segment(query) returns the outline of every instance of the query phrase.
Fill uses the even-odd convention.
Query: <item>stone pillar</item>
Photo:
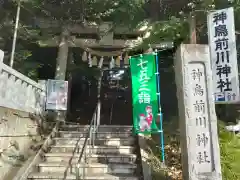
[[[180,127],[181,148],[183,172],[183,180],[194,180],[207,179],[222,180],[220,160],[220,154],[217,127],[217,121],[213,96],[212,85],[212,74],[210,66],[210,62],[209,49],[207,45],[188,44],[182,44],[176,53],[175,64],[175,69],[177,90]]]
[[[69,46],[68,43],[69,32],[66,28],[62,33],[60,37],[59,47],[57,60],[56,62],[56,66],[55,79],[60,80],[64,80],[66,79],[66,75],[68,55]],[[56,118],[57,121],[65,122],[66,114],[66,112],[64,111],[57,111]]]
[[[57,58],[56,65],[55,79],[60,80],[65,80],[66,74],[67,65],[68,53],[68,47],[69,49],[68,40],[69,34],[68,30],[64,30],[61,35],[60,38],[58,54]]]
[[[98,101],[97,106],[97,125],[99,125],[102,123],[100,122],[101,116],[101,89],[102,85],[101,87],[102,83],[103,72],[102,68],[103,62],[102,63],[99,63],[98,69],[99,67],[100,74],[98,78],[97,93],[97,103]],[[103,61],[103,57],[101,58],[102,60]]]

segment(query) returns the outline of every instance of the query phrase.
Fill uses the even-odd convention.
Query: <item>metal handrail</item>
[[[83,178],[85,175],[85,165],[87,160],[86,157],[86,149],[87,145],[89,148],[91,144],[93,149],[95,145],[95,140],[96,136],[95,135],[97,131],[98,127],[97,122],[97,112],[99,111],[98,107],[98,103],[96,108],[94,112],[88,129],[87,134],[84,141],[80,154],[80,155],[77,162],[76,167],[76,180],[80,180],[80,176],[79,171],[81,163],[81,161],[83,157],[83,155],[85,156],[84,163]],[[89,142],[88,146],[87,143],[87,142]],[[90,151],[89,149],[89,153],[91,153]]]
[[[25,167],[17,173],[17,174],[14,178],[13,180],[26,180],[27,178],[27,177],[32,170],[35,165],[40,161],[42,154],[44,154],[45,150],[48,148],[51,143],[51,141],[55,136],[58,131],[59,126],[60,122],[56,122],[54,127],[53,128],[51,132],[38,152],[31,161],[29,165],[28,163],[25,169]]]

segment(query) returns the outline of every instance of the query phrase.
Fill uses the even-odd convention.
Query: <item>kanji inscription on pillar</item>
[[[188,77],[190,77],[189,92],[191,104],[192,118],[191,118],[194,122],[193,126],[195,131],[193,131],[194,135],[190,137],[190,143],[195,146],[196,150],[194,159],[197,173],[208,173],[213,171],[212,163],[211,140],[210,135],[209,120],[208,105],[207,101],[206,78],[206,74],[205,69],[203,63],[195,62],[197,63],[190,63],[188,67]]]
[[[179,119],[181,138],[181,146],[183,177],[184,180],[222,180],[221,170],[220,155],[217,128],[217,120],[215,110],[215,104],[213,95],[212,80],[212,73],[210,63],[209,47],[207,45],[189,44],[182,44],[177,51],[174,65],[175,69],[175,76],[177,88]]]

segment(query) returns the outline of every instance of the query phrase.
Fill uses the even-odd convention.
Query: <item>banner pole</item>
[[[159,110],[160,128],[160,141],[162,153],[162,162],[164,166],[165,164],[165,155],[164,142],[163,127],[163,122],[161,109],[160,94],[160,82],[159,67],[157,50],[155,50],[155,54],[156,70],[156,74],[157,78],[156,76],[157,82],[157,94],[158,98]]]

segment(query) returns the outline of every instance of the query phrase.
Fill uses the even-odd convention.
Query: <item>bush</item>
[[[164,127],[165,145],[165,149],[166,157],[165,155],[167,169],[161,169],[161,163],[160,159],[161,155],[159,143],[159,135],[153,135],[152,138],[147,141],[149,146],[151,150],[149,152],[151,159],[151,165],[153,168],[153,179],[158,179],[158,176],[163,174],[164,171],[166,175],[164,179],[182,180],[181,165],[180,137],[177,130],[178,124],[177,126],[178,122],[175,118],[175,120],[165,121]],[[221,166],[222,170],[223,180],[240,180],[240,167],[239,169],[240,161],[240,136],[236,135],[225,130],[225,124],[221,121],[219,121],[219,128],[218,126],[219,134],[219,140],[221,156]]]

